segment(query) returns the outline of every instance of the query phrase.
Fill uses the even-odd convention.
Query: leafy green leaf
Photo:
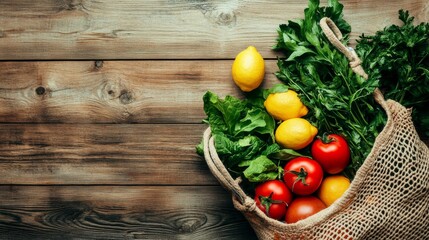
[[[241,100],[232,96],[227,96],[222,100],[215,94],[208,91],[203,97],[204,105],[204,109],[208,117],[206,121],[211,127],[213,134],[223,133],[236,138],[239,138],[248,134],[249,133],[265,135],[269,135],[272,140],[274,140],[274,135],[275,121],[265,110],[261,101],[263,100],[262,93],[259,94],[249,95],[249,99]]]
[[[267,156],[271,159],[279,160],[288,161],[297,157],[303,156],[305,155],[301,154],[294,150],[290,149],[282,149],[276,152],[269,153]]]
[[[245,133],[245,132],[250,133],[250,132],[264,134],[269,134],[274,142],[274,135],[275,121],[266,111],[259,108],[253,108],[248,111],[245,117],[240,120],[235,126],[235,136]]]
[[[262,182],[264,181],[276,179],[278,175],[278,167],[275,163],[265,156],[259,156],[259,157],[251,161],[249,165],[243,172],[244,176],[251,182]]]
[[[200,143],[200,145],[199,143],[196,147],[196,153],[201,156],[204,156],[204,145],[202,140]]]
[[[271,89],[265,89],[263,92],[263,96],[265,100],[267,98],[269,94],[278,93],[282,93],[288,91],[288,86],[287,86],[283,84],[275,84],[275,85],[270,88]]]
[[[235,129],[235,123],[239,121],[241,113],[244,109],[245,105],[243,102],[236,98],[230,96],[226,96],[224,100],[219,99],[217,95],[211,92],[207,92],[203,97],[204,105],[204,109],[208,117],[208,121],[211,127],[212,133],[224,132],[233,133]]]
[[[314,52],[310,49],[304,46],[296,46],[293,51],[286,60],[287,61],[293,61],[297,58],[303,55],[309,53],[313,53],[314,55]]]
[[[256,136],[246,136],[243,138],[235,141],[230,139],[224,133],[219,133],[214,137],[216,150],[219,156],[222,160],[224,164],[227,168],[235,168],[240,162],[252,159],[259,155],[259,154],[267,144]]]

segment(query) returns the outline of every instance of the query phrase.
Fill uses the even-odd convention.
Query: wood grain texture
[[[241,92],[232,80],[231,73],[232,60],[211,60],[199,61],[66,61],[52,62],[0,62],[0,122],[27,122],[94,123],[200,123],[206,116],[203,110],[202,98],[205,92],[209,90],[223,96],[228,94],[240,97]],[[275,60],[266,61],[266,79],[264,87],[268,87],[279,82],[273,74],[278,70]]]
[[[195,146],[201,142],[203,131],[208,126],[201,124],[112,124],[108,125],[104,124],[1,124],[0,129],[0,184],[110,184],[133,185],[139,184],[148,185],[214,185],[218,184],[209,171],[205,162],[196,152]]]
[[[45,240],[54,239],[160,239],[244,239],[248,240],[256,239],[253,232],[241,213],[233,208],[230,195],[219,186],[190,187],[152,186],[88,186],[84,187],[78,186],[0,186],[0,239],[41,239]]]
[[[303,10],[308,5],[306,1],[299,0],[285,1],[281,0],[239,1],[225,1],[221,0],[207,1],[183,0],[151,0],[139,1],[129,0],[107,1],[81,0],[41,0],[37,1],[27,0],[1,0],[0,5],[0,60],[45,59],[220,59],[233,58],[239,50],[254,44],[265,57],[276,57],[270,50],[275,41],[278,25],[295,18],[303,18]],[[388,2],[368,0],[343,0],[345,19],[353,26],[353,40],[363,33],[370,34],[389,24],[398,22],[397,11],[402,8],[409,10],[416,18],[417,22],[428,21],[429,13],[429,2],[425,0],[392,0]],[[326,1],[321,1],[325,7]]]
[[[267,73],[263,88],[279,82],[273,74],[277,71],[276,53],[271,51],[276,39],[278,25],[295,18],[301,18],[308,1],[296,0],[229,0],[202,1],[198,0],[0,0],[0,240],[139,239],[201,239],[252,240],[256,238],[250,226],[240,213],[233,209],[230,194],[220,187],[203,160],[195,153],[195,147],[200,141],[206,125],[200,123],[204,117],[202,96],[208,89],[222,96],[228,95],[243,96],[231,80],[230,71],[232,60],[238,52],[250,45],[255,45],[267,61]],[[343,0],[345,18],[352,26],[352,45],[361,33],[369,34],[398,21],[397,12],[401,8],[409,10],[418,22],[429,21],[429,2],[425,0],[393,0],[389,1],[357,0]]]

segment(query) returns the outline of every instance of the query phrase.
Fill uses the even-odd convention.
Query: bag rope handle
[[[245,208],[245,209],[249,211],[253,211],[256,207],[255,201],[246,194],[239,185],[242,180],[240,177],[234,180],[228,171],[223,164],[216,151],[214,143],[214,139],[211,135],[211,129],[209,126],[204,133],[203,138],[204,152],[204,156],[208,166],[211,171],[215,177],[221,184],[225,188],[232,192],[235,196]]]
[[[341,41],[342,37],[343,37],[341,32],[335,24],[330,18],[325,17],[320,20],[320,25],[323,31],[330,42],[341,52],[346,56],[349,61],[350,66],[353,70],[353,71],[361,76],[367,80],[368,76],[363,69],[361,65],[361,61],[357,55],[353,48],[345,46]]]
[[[350,66],[355,73],[363,77],[365,80],[368,79],[368,75],[364,70],[361,65],[361,61],[354,49],[345,45],[341,41],[342,37],[343,37],[341,32],[334,22],[328,17],[323,17],[320,21],[320,25],[325,35],[330,42],[334,46],[342,53],[347,57]],[[374,91],[374,97],[376,101],[380,104],[385,101],[384,97],[381,91],[377,87]]]

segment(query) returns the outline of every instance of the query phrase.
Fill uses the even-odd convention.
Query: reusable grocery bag
[[[257,207],[255,201],[243,191],[240,186],[241,178],[233,179],[218,156],[211,133],[210,128],[205,131],[203,139],[204,149],[204,157],[212,173],[223,186],[232,193],[232,200],[235,208],[244,215],[251,225],[259,239],[391,239],[429,239],[429,150],[425,143],[421,141],[411,119],[411,110],[392,100],[385,100],[381,91],[377,88],[373,96],[387,114],[387,122],[383,129],[377,137],[372,149],[362,165],[357,172],[349,188],[340,199],[327,208],[312,216],[292,224],[287,224],[269,217]],[[319,23],[326,36],[334,46],[348,58],[351,67],[355,73],[367,78],[366,74],[360,65],[360,61],[354,50],[343,45],[340,41],[342,34],[330,18],[323,18]]]

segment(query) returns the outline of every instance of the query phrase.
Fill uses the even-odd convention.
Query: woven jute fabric
[[[392,100],[385,101],[380,91],[376,90],[373,95],[387,115],[387,122],[383,129],[377,137],[371,152],[357,172],[348,190],[335,202],[329,207],[312,216],[293,224],[289,224],[267,217],[256,205],[254,200],[244,192],[240,186],[240,179],[233,179],[217,154],[210,128],[204,132],[204,153],[205,159],[212,173],[223,186],[232,193],[232,200],[235,208],[242,212],[251,225],[259,239],[313,239],[317,240],[330,239],[429,239],[429,150],[425,143],[420,140],[412,121],[411,110]],[[353,52],[341,45],[336,47],[342,49],[351,62],[350,66],[359,74],[366,77],[360,66],[360,61]],[[328,19],[322,19],[321,25],[327,35],[333,33],[333,38],[329,40],[334,43],[340,36],[334,24]]]

